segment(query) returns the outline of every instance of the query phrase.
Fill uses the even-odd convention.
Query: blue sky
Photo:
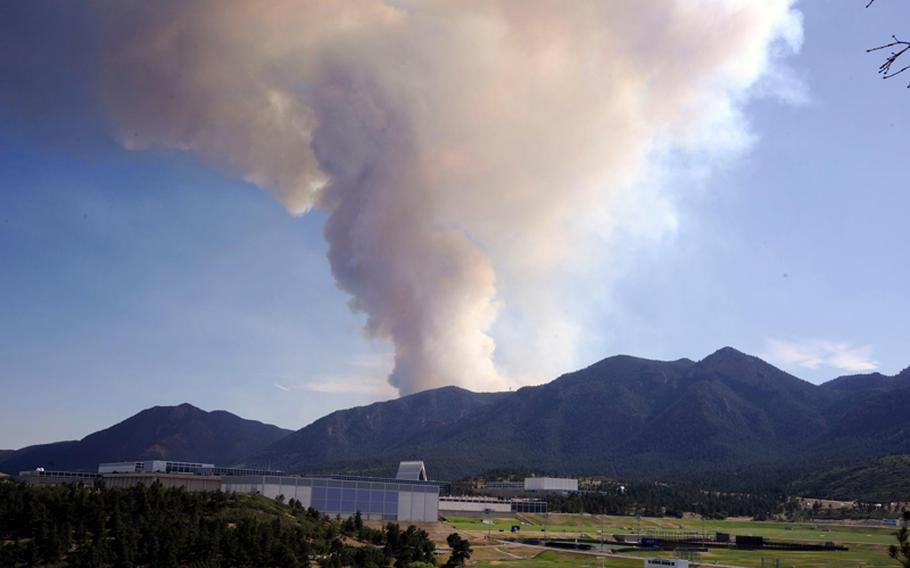
[[[0,88],[0,382],[0,448],[81,437],[153,405],[187,402],[297,429],[330,411],[395,396],[385,382],[392,347],[363,336],[364,317],[348,310],[349,296],[337,289],[326,260],[322,212],[293,216],[267,193],[179,151],[127,151],[114,141],[108,121],[88,87],[72,79],[69,60],[48,58],[38,70],[29,63],[2,61],[8,82]],[[621,271],[588,303],[575,367],[619,352],[660,359],[703,357],[725,344],[762,357],[813,383],[866,368],[892,374],[910,365],[907,210],[906,133],[910,115],[910,77],[882,81],[874,73],[881,57],[864,53],[893,34],[910,33],[910,5],[882,0],[866,11],[861,2],[802,2],[804,40],[800,53],[786,60],[806,95],[796,102],[769,95],[744,108],[754,142],[747,151],[713,168],[706,178],[677,178],[672,193],[678,221],[676,232],[662,239],[628,244]],[[16,25],[59,29],[63,19],[33,14]]]

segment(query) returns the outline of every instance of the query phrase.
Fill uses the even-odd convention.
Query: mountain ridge
[[[876,373],[839,377],[817,386],[757,358],[726,346],[697,361],[684,358],[667,362],[617,354],[542,384],[499,393],[475,393],[452,385],[386,401],[335,411],[293,432],[219,411],[207,412],[188,404],[150,408],[109,428],[77,440],[27,447],[0,458],[0,469],[13,472],[36,465],[90,469],[100,461],[144,458],[189,459],[225,465],[251,465],[280,468],[293,472],[341,472],[389,476],[399,460],[423,459],[435,478],[450,479],[498,468],[532,468],[557,474],[595,474],[632,479],[689,478],[720,479],[751,483],[763,475],[777,480],[836,467],[841,463],[910,451],[910,419],[903,411],[910,403],[910,369],[890,377]]]
[[[848,459],[910,445],[898,439],[905,428],[904,422],[881,421],[862,412],[858,400],[878,401],[876,390],[862,387],[860,399],[829,386],[816,385],[785,372],[758,358],[725,346],[697,362],[686,359],[659,361],[624,355],[611,356],[540,385],[525,387],[468,408],[462,406],[448,419],[404,432],[393,426],[373,430],[370,435],[382,441],[381,445],[361,444],[358,440],[334,437],[326,441],[311,424],[244,461],[253,465],[276,460],[289,470],[390,470],[395,460],[422,458],[442,477],[452,477],[477,473],[490,467],[533,467],[557,473],[612,473],[629,476],[666,475],[785,462],[798,468],[815,459],[830,463],[842,447]],[[333,412],[330,420],[341,430],[354,427],[353,409]],[[439,389],[410,396],[434,396],[438,408],[446,392]],[[397,404],[407,408],[409,397],[402,397]]]
[[[838,390],[855,392],[873,389],[890,388],[897,388],[905,386],[910,386],[910,366],[895,375],[887,375],[877,372],[839,376],[820,385],[824,388]]]
[[[51,469],[94,470],[99,462],[128,461],[138,459],[165,459],[177,461],[197,461],[228,465],[292,432],[258,421],[245,419],[223,410],[206,411],[187,403],[174,406],[153,406],[111,426],[88,435],[81,439],[34,445],[16,450],[0,459],[0,470],[15,473],[41,466]]]

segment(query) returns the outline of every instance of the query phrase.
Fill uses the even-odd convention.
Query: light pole
[[[548,539],[548,528],[549,510],[549,506],[548,509],[546,513],[545,513],[544,534],[544,541],[546,545],[546,543]]]

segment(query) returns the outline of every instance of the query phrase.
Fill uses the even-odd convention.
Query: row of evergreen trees
[[[787,497],[774,493],[734,493],[704,490],[686,485],[671,485],[656,483],[632,483],[620,489],[616,488],[565,495],[550,495],[546,497],[549,510],[555,512],[655,516],[680,516],[685,512],[697,513],[707,518],[724,518],[728,516],[748,516],[760,519],[767,518],[782,510]]]
[[[549,510],[553,512],[628,515],[681,517],[684,512],[698,514],[706,518],[722,519],[729,516],[748,517],[758,520],[780,518],[793,521],[864,519],[893,519],[901,515],[904,509],[903,504],[883,504],[856,502],[850,507],[836,508],[822,505],[820,501],[809,502],[782,494],[771,492],[740,493],[705,490],[686,485],[670,485],[654,483],[639,483],[626,486],[622,492],[614,490],[590,491],[567,495],[546,495]]]
[[[0,485],[0,566],[102,566],[119,567],[142,566],[169,567],[266,566],[285,567],[308,566],[313,560],[328,568],[347,566],[375,568],[435,565],[435,545],[424,531],[412,526],[403,531],[393,522],[378,530],[365,526],[359,514],[347,520],[327,517],[293,499],[287,505],[260,496],[215,492],[193,493],[178,489],[164,489],[158,484],[122,489],[87,486],[36,486],[4,481]]]

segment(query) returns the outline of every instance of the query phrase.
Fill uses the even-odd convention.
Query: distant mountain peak
[[[731,347],[724,347],[714,352],[697,363],[693,371],[696,375],[701,374],[728,382],[750,385],[767,389],[778,390],[783,389],[789,391],[795,396],[798,392],[801,397],[812,396],[813,386],[808,382],[784,371],[756,356],[747,354]]]
[[[0,469],[14,473],[39,466],[58,469],[94,470],[100,462],[140,459],[170,459],[180,461],[189,460],[229,465],[288,435],[290,431],[256,421],[247,420],[225,411],[206,411],[186,403],[175,406],[155,406],[144,410],[110,427],[91,434],[80,440],[30,446],[2,456]]]
[[[732,347],[727,346],[717,350],[704,358],[697,363],[700,368],[704,369],[725,370],[729,371],[734,370],[742,370],[748,367],[754,367],[758,366],[775,369],[773,366],[759,358],[742,352]]]
[[[703,359],[703,361],[710,359],[730,359],[753,358],[753,357],[730,346],[724,346]]]
[[[160,409],[172,413],[206,413],[207,411],[189,403],[185,402],[175,406],[155,406],[152,410]]]
[[[145,409],[138,412],[136,416],[144,415],[167,416],[184,416],[189,414],[202,413],[208,412],[189,403],[185,402],[175,405],[156,405]]]

